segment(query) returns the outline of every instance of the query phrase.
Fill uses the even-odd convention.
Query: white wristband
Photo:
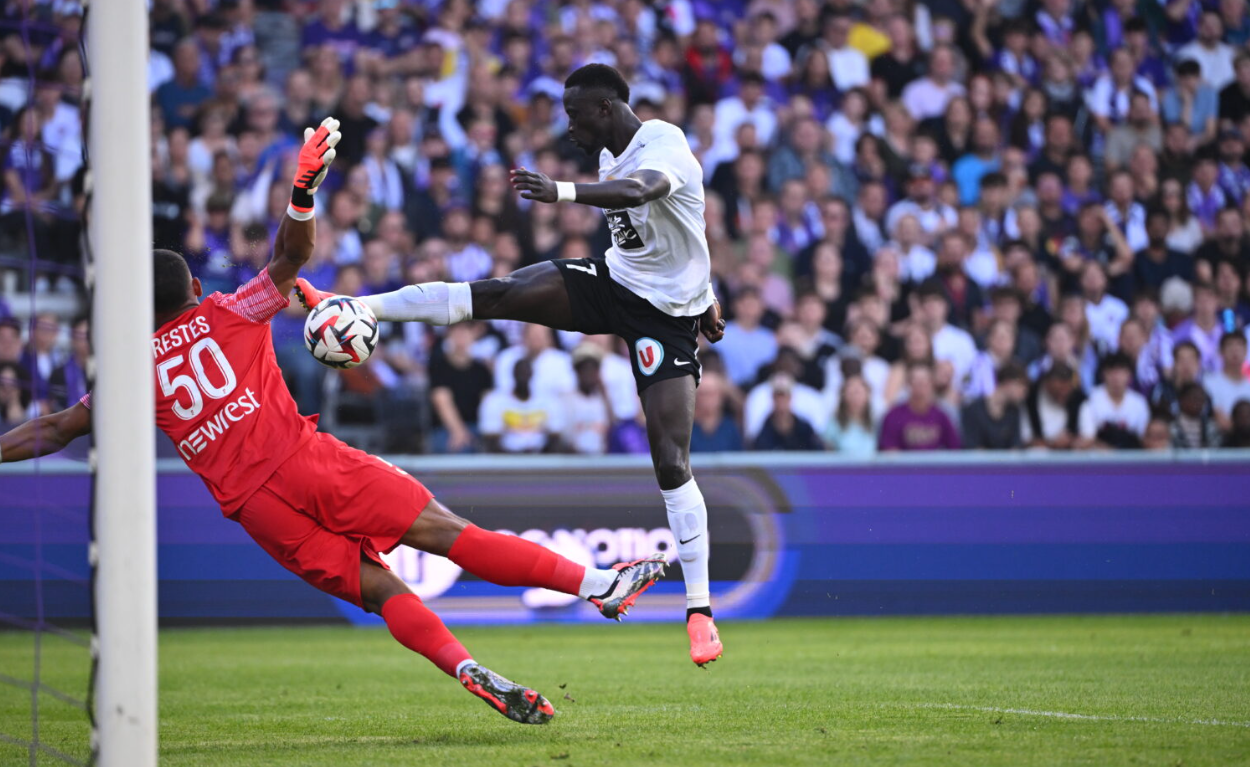
[[[560,181],[555,182],[557,197],[557,202],[564,201],[576,201],[576,191],[574,182]]]
[[[293,219],[299,221],[306,221],[313,218],[315,214],[313,210],[303,211],[296,210],[292,205],[288,205],[287,215]]]

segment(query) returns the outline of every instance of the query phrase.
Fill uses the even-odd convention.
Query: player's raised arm
[[[671,181],[665,173],[655,170],[641,169],[623,178],[593,183],[577,183],[552,180],[544,174],[522,168],[511,171],[511,182],[522,198],[549,203],[561,201],[572,201],[601,208],[612,209],[635,207],[668,195],[671,190]]]
[[[307,128],[305,132],[305,142],[299,153],[298,168],[287,213],[280,224],[275,243],[273,256],[268,267],[269,274],[279,292],[286,296],[293,288],[300,269],[312,256],[315,239],[315,225],[313,196],[324,179],[336,155],[336,146],[341,138],[338,120],[328,116],[317,129]]]
[[[91,433],[91,416],[89,408],[80,402],[67,409],[29,421],[0,436],[0,462],[14,462],[26,460],[57,452],[65,447],[76,438]]]

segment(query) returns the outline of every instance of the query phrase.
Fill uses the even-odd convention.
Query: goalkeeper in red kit
[[[276,362],[268,321],[286,305],[301,266],[312,256],[314,245],[313,195],[334,158],[338,121],[328,117],[317,130],[307,129],[288,211],[277,232],[273,255],[266,270],[231,294],[216,293],[201,300],[202,289],[179,254],[164,250],[153,251],[155,328],[151,341],[156,373],[156,422],[219,503],[225,516],[236,522],[279,563],[317,588],[381,616],[397,641],[425,657],[508,718],[527,724],[547,723],[556,712],[546,698],[479,665],[432,611],[384,564],[380,555],[402,544],[448,558],[470,573],[498,585],[547,588],[592,601],[606,617],[619,619],[643,591],[664,574],[665,561],[662,554],[606,570],[588,569],[527,540],[478,528],[441,505],[424,486],[405,472],[316,430],[316,417],[300,416]],[[91,430],[90,393],[71,408],[26,423],[0,437],[0,462],[18,461],[52,453]]]

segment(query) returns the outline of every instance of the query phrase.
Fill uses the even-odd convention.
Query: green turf
[[[161,638],[161,752],[163,765],[642,765],[904,764],[909,765],[1250,765],[1250,616],[1153,616],[793,620],[722,625],[729,655],[703,672],[685,658],[684,635],[677,625],[614,625],[463,629],[457,632],[482,662],[551,696],[560,714],[548,727],[525,727],[505,720],[377,629],[313,628],[165,631]],[[86,729],[71,708],[44,698],[41,733],[59,748],[82,755]],[[51,639],[43,649],[48,684],[71,687],[82,682],[83,652]],[[0,733],[29,735],[29,697],[5,690],[0,693]],[[30,637],[0,634],[0,672],[24,675],[30,666]],[[24,751],[0,743],[0,764],[27,764]],[[1024,711],[1083,714],[1095,719],[1057,718]]]

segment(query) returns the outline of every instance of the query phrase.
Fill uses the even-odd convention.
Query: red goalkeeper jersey
[[[277,468],[315,433],[316,417],[300,417],[276,361],[269,324],[273,316],[290,303],[278,290],[266,270],[231,294],[213,293],[198,306],[160,327],[152,336],[156,378],[156,423],[173,442],[187,465],[201,477],[228,517],[267,481]],[[81,401],[90,408],[90,393]]]

